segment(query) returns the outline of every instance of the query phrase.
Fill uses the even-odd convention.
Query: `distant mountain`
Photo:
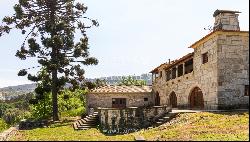
[[[88,78],[86,79],[93,82],[97,79],[106,80],[107,84],[111,85],[115,85],[119,84],[122,80],[122,77],[129,77],[127,76],[111,76],[107,77],[103,77],[91,79]],[[152,85],[152,78],[151,74],[142,74],[138,76],[136,75],[130,75],[133,79],[140,80],[145,80],[147,85]]]
[[[8,100],[19,95],[25,94],[33,91],[36,87],[36,83],[32,83],[34,84],[26,84],[22,85],[12,86],[1,88],[0,89],[0,100]],[[120,83],[122,79],[122,77],[129,77],[127,76],[110,76],[108,77],[103,77],[91,79],[92,78],[87,78],[87,80],[93,82],[97,79],[106,80],[107,84],[111,85],[115,85]],[[138,76],[134,75],[129,75],[133,78],[137,80],[145,80],[147,85],[151,85],[152,83],[152,78],[151,74],[142,74]]]
[[[12,86],[1,88],[0,89],[0,100],[11,100],[9,99],[14,98],[20,95],[28,93],[34,91],[35,87],[36,89],[36,84],[34,83],[32,84],[26,84],[22,85]]]

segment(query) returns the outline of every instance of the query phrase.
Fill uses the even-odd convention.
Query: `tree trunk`
[[[57,121],[59,120],[58,111],[58,103],[57,92],[58,94],[56,82],[57,82],[57,70],[53,70],[52,73],[52,95],[53,111],[53,121]]]
[[[58,100],[57,96],[58,92],[57,81],[58,80],[57,73],[57,68],[58,61],[57,57],[58,51],[57,46],[53,45],[52,49],[51,58],[53,66],[52,73],[52,95],[53,113],[53,121],[57,121],[59,120],[58,111]],[[55,25],[55,19],[57,0],[47,0],[47,5],[50,9],[50,23],[53,25]],[[51,38],[53,39],[56,34],[56,33],[53,28],[53,31],[51,33]]]

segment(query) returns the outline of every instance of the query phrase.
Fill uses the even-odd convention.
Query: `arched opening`
[[[204,103],[203,94],[200,88],[199,87],[195,87],[191,92],[189,96],[189,100],[190,108],[193,109],[203,109],[204,107]]]
[[[160,106],[160,97],[158,92],[156,92],[155,97],[155,106]]]
[[[173,107],[171,108],[176,108],[177,106],[177,98],[175,92],[172,92],[169,97],[170,105]]]

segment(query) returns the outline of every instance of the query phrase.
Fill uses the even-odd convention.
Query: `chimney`
[[[218,10],[218,9],[214,12],[213,17],[215,17],[215,21],[213,29],[214,31],[217,30],[227,30],[240,31],[240,28],[238,18],[239,14],[236,13],[242,13],[238,11],[224,10]]]
[[[170,59],[168,59],[168,64],[170,64]]]

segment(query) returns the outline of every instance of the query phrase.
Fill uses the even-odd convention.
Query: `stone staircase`
[[[98,122],[98,112],[95,112],[91,115],[89,115],[82,119],[80,119],[73,123],[73,128],[76,130],[86,130],[91,128],[95,128],[97,126]]]
[[[164,115],[156,119],[154,124],[153,124],[151,128],[154,127],[160,126],[161,125],[169,121],[175,117],[178,113],[173,112],[169,112]]]

